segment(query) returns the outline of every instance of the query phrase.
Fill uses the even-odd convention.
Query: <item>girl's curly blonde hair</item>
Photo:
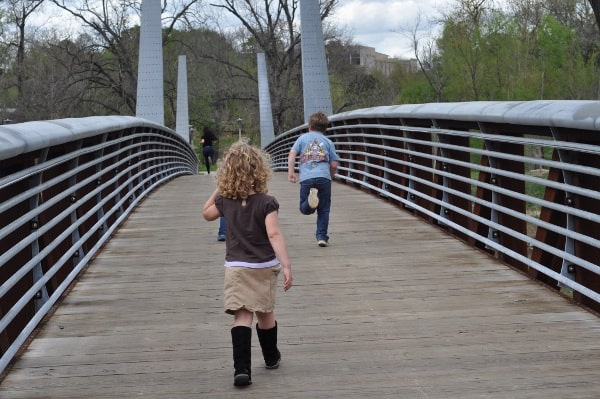
[[[270,158],[265,152],[249,144],[241,142],[232,144],[225,154],[223,159],[218,162],[218,166],[216,177],[217,186],[221,195],[226,198],[235,199],[246,199],[251,191],[266,194],[268,190],[267,184],[272,172],[270,168]]]

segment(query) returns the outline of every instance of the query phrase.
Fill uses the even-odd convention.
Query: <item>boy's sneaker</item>
[[[309,206],[313,209],[315,209],[319,206],[318,189],[316,188],[311,188],[310,191],[308,198],[308,202]]]
[[[217,240],[221,242],[226,241],[226,236],[223,234],[219,234],[217,238]]]
[[[318,240],[318,246],[321,247],[326,247],[328,246],[328,242],[325,240]]]

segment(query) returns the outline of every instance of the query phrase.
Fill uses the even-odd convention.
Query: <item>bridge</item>
[[[313,238],[315,220],[297,212],[298,187],[287,182],[284,174],[275,172],[270,191],[281,201],[281,223],[292,257],[296,287],[278,296],[277,315],[281,328],[282,367],[275,371],[262,369],[258,347],[254,344],[253,385],[243,393],[250,397],[309,397],[526,398],[597,398],[600,386],[600,348],[598,232],[600,195],[597,191],[600,113],[597,102],[551,102],[436,104],[377,108],[333,115],[329,132],[342,158],[334,189],[330,248],[317,248]],[[214,184],[209,176],[194,174],[198,164],[179,135],[159,125],[136,118],[113,117],[25,124],[1,128],[0,224],[0,316],[3,379],[0,385],[1,398],[96,397],[189,397],[228,398],[239,392],[231,386],[230,318],[223,313],[221,302],[223,244],[216,241],[216,225],[202,221],[199,210]],[[290,142],[307,128],[302,125],[266,146],[276,171],[282,171]],[[550,156],[534,156],[529,149],[550,150]],[[541,189],[541,196],[528,189],[532,184]]]

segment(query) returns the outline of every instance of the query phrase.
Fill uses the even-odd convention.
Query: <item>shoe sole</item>
[[[316,188],[311,188],[310,191],[308,199],[308,203],[311,208],[313,209],[317,208],[319,204],[318,191]]]
[[[276,364],[270,365],[265,365],[265,368],[268,369],[277,369],[279,366],[280,365],[279,360]]]
[[[279,367],[281,359],[281,355],[279,355],[279,359],[274,363],[273,364],[269,364],[265,363],[265,368],[268,369],[277,369]]]
[[[246,386],[251,384],[252,382],[248,374],[241,373],[241,374],[236,375],[234,378],[234,386]]]
[[[327,247],[328,245],[328,243],[327,242],[323,240],[319,240],[318,242],[318,246],[321,247]]]

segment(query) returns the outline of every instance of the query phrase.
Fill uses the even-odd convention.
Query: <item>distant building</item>
[[[354,65],[361,65],[369,71],[377,71],[385,76],[389,76],[398,65],[402,65],[406,73],[414,73],[418,72],[418,64],[416,59],[405,60],[397,58],[391,58],[387,55],[375,51],[375,48],[361,45],[357,45],[352,47],[350,54],[350,63]]]

